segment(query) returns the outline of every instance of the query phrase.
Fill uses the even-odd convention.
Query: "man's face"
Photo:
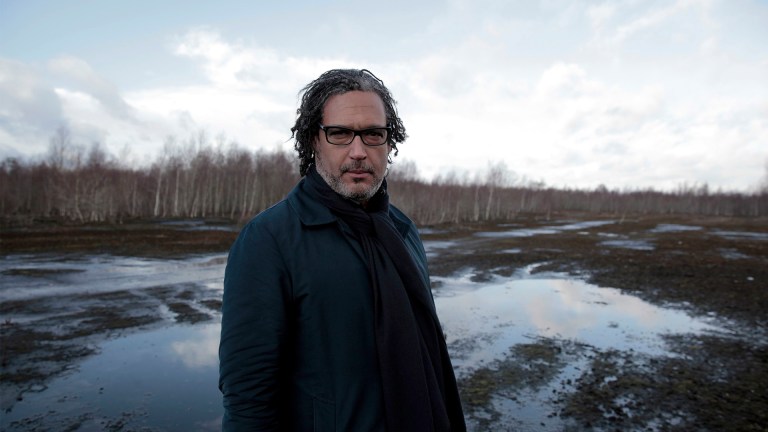
[[[365,145],[358,134],[348,146],[328,144],[324,131],[320,130],[314,142],[316,167],[319,173],[334,191],[347,198],[362,202],[367,201],[377,192],[384,178],[387,166],[387,160],[391,147],[389,143],[373,147]],[[323,126],[338,126],[356,130],[386,126],[386,115],[384,105],[381,99],[375,92],[352,91],[330,97],[323,108]]]

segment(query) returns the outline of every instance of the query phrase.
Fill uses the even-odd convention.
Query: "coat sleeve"
[[[224,431],[265,431],[280,430],[279,417],[280,364],[285,351],[285,343],[287,328],[286,320],[289,301],[289,279],[275,239],[262,224],[251,222],[242,231],[230,250],[225,272],[222,311],[222,322],[219,355],[220,364],[219,387],[223,395],[225,411],[221,426]]]

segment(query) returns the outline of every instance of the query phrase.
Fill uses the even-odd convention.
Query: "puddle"
[[[643,240],[608,240],[598,243],[601,245],[605,246],[622,248],[635,250],[646,251],[652,251],[656,248],[650,242]]]
[[[744,254],[735,249],[729,248],[723,248],[718,250],[722,257],[728,259],[736,260],[741,259],[746,259],[750,258],[749,255]]]
[[[658,336],[665,333],[698,332],[718,329],[678,310],[661,308],[612,288],[603,288],[559,275],[541,275],[498,279],[490,282],[476,283],[471,280],[471,273],[457,278],[432,278],[442,283],[435,293],[435,301],[448,338],[447,343],[456,345],[463,340],[472,341],[472,349],[455,353],[454,365],[461,369],[470,369],[479,364],[502,358],[512,345],[529,342],[531,337],[543,337],[576,340],[599,349],[632,350],[653,355],[664,355],[663,340]]]
[[[654,233],[671,233],[691,231],[698,231],[704,229],[699,226],[695,226],[675,224],[660,224],[647,232]]]
[[[21,300],[44,296],[67,295],[82,293],[96,293],[138,289],[155,286],[188,282],[204,284],[222,284],[227,254],[207,254],[190,258],[174,260],[130,257],[122,257],[110,255],[59,256],[55,255],[11,255],[0,260],[0,272],[3,276],[3,280],[0,284],[0,297],[4,300]]]
[[[222,411],[218,388],[217,351],[220,323],[191,325],[173,325],[120,337],[98,344],[98,353],[77,364],[76,368],[38,388],[24,392],[24,399],[15,403],[11,411],[2,415],[2,430],[145,430],[219,430]],[[631,351],[640,355],[669,356],[661,335],[671,333],[699,333],[718,329],[677,310],[657,307],[613,288],[602,288],[556,274],[530,274],[527,270],[508,278],[498,277],[475,283],[470,272],[456,277],[434,277],[441,287],[433,292],[459,381],[481,368],[506,360],[515,346],[546,338],[585,344],[596,350],[616,350]],[[80,269],[84,272],[53,272],[44,278],[36,276],[4,276],[0,288],[1,299],[78,292],[135,289],[169,283],[193,282],[198,286],[220,289],[226,255],[214,254],[179,260],[164,260],[95,256],[66,260],[12,256],[0,262],[0,271],[18,268]],[[539,430],[561,430],[560,424],[548,418],[552,408],[548,405],[555,383],[576,377],[587,366],[583,359],[572,359],[541,387],[513,388],[514,399],[504,392],[494,394],[489,404],[503,416],[492,424]],[[429,251],[453,246],[451,242],[425,242]],[[470,425],[478,424],[477,417],[470,417]],[[473,430],[486,430],[476,425]]]
[[[203,220],[188,220],[172,220],[159,222],[158,224],[162,226],[172,227],[184,230],[205,231],[221,231],[236,232],[240,229],[237,226],[229,224],[210,224]]]
[[[442,287],[435,292],[436,305],[446,333],[458,379],[468,378],[480,368],[497,368],[506,361],[513,347],[548,339],[570,342],[586,347],[594,352],[613,350],[631,352],[633,356],[670,356],[662,336],[666,334],[697,334],[721,329],[678,310],[658,307],[613,288],[602,288],[556,274],[540,275],[519,274],[512,278],[500,278],[484,283],[474,283],[468,273],[456,278],[439,278]],[[499,390],[491,399],[490,406],[480,412],[469,412],[470,429],[484,430],[488,425],[482,417],[492,411],[496,417],[490,424],[502,428],[541,430],[561,430],[565,426],[551,416],[553,409],[551,403],[553,393],[560,390],[558,383],[575,381],[587,369],[584,357],[574,357],[559,369],[554,370],[554,376],[542,385]]]
[[[536,228],[516,229],[504,231],[488,231],[475,233],[475,236],[486,238],[504,238],[529,237],[539,235],[550,235],[565,231],[578,231],[596,227],[603,226],[616,223],[614,221],[587,221],[583,222],[571,223],[568,224]]]
[[[218,431],[223,411],[218,387],[218,362],[217,353],[220,323],[191,326],[173,326],[107,341],[100,345],[98,355],[88,358],[66,375],[54,380],[37,392],[25,392],[23,400],[17,402],[11,411],[2,415],[3,430],[13,431],[32,430],[72,430],[85,431],[118,430],[167,431],[177,430]]]
[[[539,235],[550,235],[558,233],[558,230],[554,228],[549,227],[547,228],[541,228],[519,229],[504,231],[499,231],[479,232],[474,235],[478,237],[491,238],[504,238],[525,237],[529,237]]]
[[[443,234],[448,232],[447,230],[431,228],[427,227],[419,227],[418,230],[420,235],[428,235]]]
[[[599,237],[613,238],[617,238],[621,235],[614,233],[598,232],[597,235]]]
[[[431,241],[423,241],[425,252],[428,258],[433,258],[439,255],[439,251],[443,249],[447,249],[455,246],[459,243],[455,241],[439,241],[433,240]]]
[[[768,241],[768,233],[751,232],[737,231],[731,231],[715,230],[710,232],[721,237],[731,240],[759,240]]]

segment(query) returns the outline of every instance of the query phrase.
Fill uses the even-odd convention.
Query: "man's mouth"
[[[363,166],[364,167],[343,167],[341,171],[342,171],[342,174],[348,173],[356,175],[360,175],[369,174],[373,175],[373,171],[374,172],[372,168]]]

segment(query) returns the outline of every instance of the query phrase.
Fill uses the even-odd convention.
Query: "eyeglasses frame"
[[[363,144],[369,147],[379,147],[390,142],[392,131],[392,127],[388,126],[380,127],[375,127],[358,130],[353,129],[341,126],[329,126],[320,124],[319,126],[324,132],[326,140],[329,144],[336,146],[346,146],[350,145],[354,141],[355,137],[360,136],[361,140]],[[331,142],[328,137],[328,128],[336,128],[345,130],[353,133],[352,139],[348,143],[344,144],[335,144]],[[363,136],[363,133],[373,130],[378,130],[383,129],[387,130],[387,139],[383,143],[379,144],[368,144]]]

